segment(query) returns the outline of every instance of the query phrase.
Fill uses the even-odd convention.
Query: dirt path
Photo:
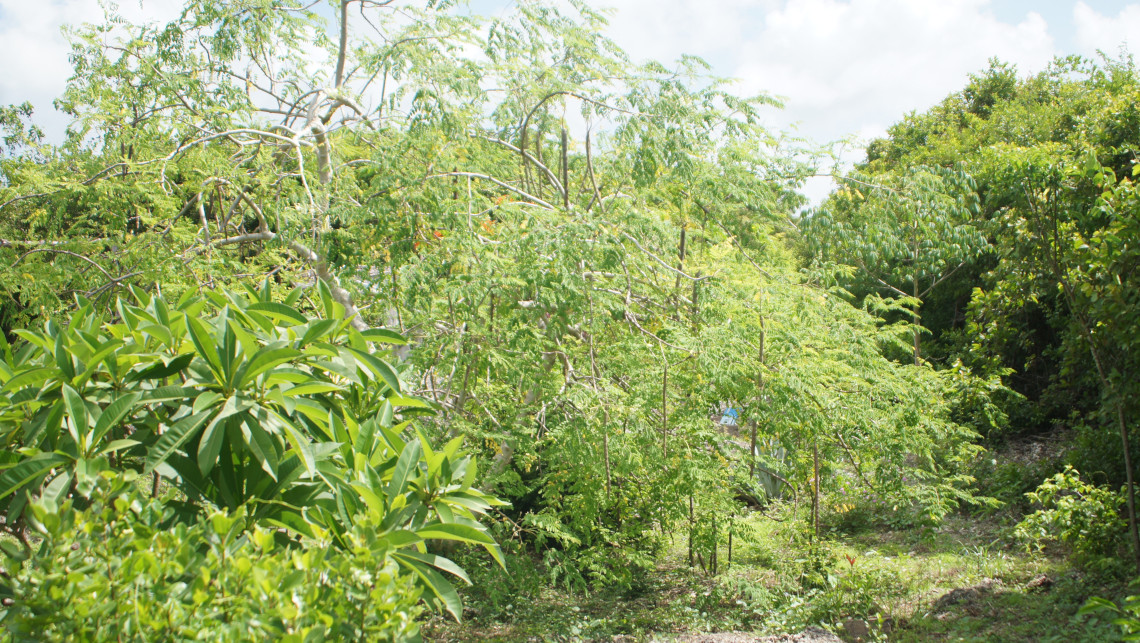
[[[680,635],[675,638],[661,639],[673,643],[843,643],[840,639],[826,630],[812,627],[799,634],[785,634],[773,636],[757,636],[753,634],[734,632],[720,633]]]

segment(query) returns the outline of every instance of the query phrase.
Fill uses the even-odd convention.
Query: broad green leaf
[[[261,427],[259,422],[253,420],[251,416],[246,416],[246,421],[241,425],[245,441],[251,452],[261,465],[262,469],[268,473],[273,480],[277,480],[278,458],[275,446],[272,437]]]
[[[379,495],[366,485],[355,482],[350,485],[360,496],[365,503],[377,516],[381,516],[385,515],[387,508],[385,502],[381,499]]]
[[[332,383],[318,382],[301,384],[282,391],[284,395],[291,397],[324,393],[338,391],[345,391],[344,387]]]
[[[58,369],[54,367],[39,367],[17,372],[3,387],[2,391],[14,391],[26,386],[35,386],[41,384],[58,373]]]
[[[88,420],[88,409],[82,397],[73,389],[65,383],[62,387],[62,395],[67,411],[72,423],[72,428],[75,432],[73,436],[77,444],[84,444],[89,423]]]
[[[303,336],[299,341],[298,345],[305,346],[314,341],[325,339],[329,332],[338,327],[340,323],[334,319],[323,319],[321,320],[315,320],[311,321]]]
[[[372,354],[354,349],[348,349],[356,355],[359,361],[371,372],[377,377],[382,379],[393,391],[400,392],[401,390],[399,379],[394,369],[388,363]]]
[[[92,436],[92,444],[97,444],[109,430],[124,420],[132,411],[142,397],[140,393],[130,393],[117,399],[105,408],[96,423]]]
[[[172,401],[185,401],[195,397],[199,392],[196,388],[172,385],[151,389],[144,393],[141,402],[146,403],[152,403]]]
[[[297,324],[306,324],[309,320],[307,317],[288,305],[280,303],[279,302],[258,302],[248,305],[247,310],[257,311],[278,320],[286,320],[291,321]]]
[[[361,331],[362,336],[367,340],[372,342],[397,345],[405,345],[408,343],[407,339],[397,332],[385,329],[374,328]]]
[[[420,460],[421,450],[418,440],[408,443],[401,453],[393,472],[391,480],[386,490],[386,495],[390,498],[401,495],[406,491],[408,481],[414,474]]]
[[[210,410],[186,416],[182,418],[167,428],[165,432],[161,434],[155,445],[150,448],[145,459],[144,474],[150,474],[156,466],[166,461],[168,457],[183,446],[210,417],[214,411]]]
[[[186,368],[193,359],[194,353],[184,353],[168,361],[164,360],[140,371],[132,372],[126,379],[129,381],[137,381],[159,379],[167,378],[180,372]]]
[[[468,525],[456,523],[434,523],[415,530],[417,535],[425,539],[453,540],[483,545],[495,545],[494,539],[484,532]]]
[[[103,455],[116,452],[121,450],[130,448],[141,444],[140,442],[130,439],[119,439],[111,442],[100,448],[98,452],[99,455]]]
[[[439,569],[450,573],[463,580],[466,584],[471,585],[471,581],[465,571],[452,561],[444,557],[428,553],[423,553],[407,550],[403,550],[394,553],[394,556],[409,559],[413,559],[419,562],[427,564]]]
[[[206,428],[199,443],[196,460],[200,471],[203,476],[208,475],[217,462],[223,443],[225,435],[225,420],[220,421],[216,418]]]
[[[427,402],[417,398],[401,396],[394,396],[387,398],[387,401],[395,407],[409,408],[432,409],[431,405]]]
[[[457,621],[461,620],[462,610],[462,603],[453,585],[428,564],[411,558],[397,558],[401,565],[415,573],[426,589],[434,596],[443,603],[444,607]]]
[[[68,462],[68,458],[62,455],[54,453],[43,453],[22,461],[13,466],[6,468],[0,476],[0,498],[4,498],[19,490],[32,481],[44,475],[51,470]]]
[[[218,352],[216,343],[206,327],[200,320],[192,316],[186,316],[185,320],[193,343],[199,356],[208,364],[220,383],[225,382],[225,372]]]
[[[302,355],[300,351],[290,348],[280,348],[260,351],[236,373],[238,379],[237,388],[244,388],[259,375],[278,365],[296,358]]]

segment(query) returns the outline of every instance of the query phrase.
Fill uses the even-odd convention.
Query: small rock
[[[869,635],[870,631],[868,623],[862,619],[854,618],[849,618],[843,624],[844,631],[848,637],[857,641],[865,641]]]
[[[1046,575],[1042,574],[1029,581],[1026,585],[1026,589],[1031,592],[1038,591],[1048,591],[1054,583],[1054,581]]]
[[[956,588],[940,597],[933,605],[935,610],[943,611],[948,607],[963,603],[972,604],[984,596],[991,594],[1003,584],[999,579],[985,579],[982,583],[968,588]]]

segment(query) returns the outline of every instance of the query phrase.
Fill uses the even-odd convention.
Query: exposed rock
[[[997,588],[1001,587],[1002,583],[999,579],[986,579],[980,583],[970,588],[956,588],[940,597],[932,606],[932,612],[943,612],[949,607],[957,605],[963,605],[967,607],[972,607],[974,603],[987,596],[992,595]]]
[[[843,622],[843,629],[848,639],[859,641],[866,641],[870,633],[870,629],[869,625],[865,620],[857,618],[849,618]]]
[[[1053,585],[1054,581],[1046,575],[1042,574],[1029,581],[1026,585],[1026,590],[1032,592],[1041,592],[1048,591],[1051,586]]]

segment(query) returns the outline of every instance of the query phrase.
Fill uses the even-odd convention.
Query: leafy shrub
[[[429,602],[459,618],[463,606],[443,571],[467,581],[464,571],[448,559],[429,552],[425,544],[432,539],[480,544],[502,565],[499,548],[478,519],[499,502],[473,488],[475,461],[461,452],[459,437],[437,450],[409,424],[409,417],[431,411],[429,403],[404,394],[397,369],[372,345],[406,343],[399,335],[383,329],[355,330],[322,282],[318,284],[324,318],[311,318],[293,307],[301,290],[276,302],[268,285],[248,293],[212,292],[204,300],[188,294],[173,306],[162,297],[135,290],[133,302],[117,301],[118,320],[106,323],[84,300],[65,328],[49,321],[42,332],[16,331],[26,341],[16,346],[0,345],[0,504],[6,531],[23,540],[29,505],[50,516],[55,507],[83,508],[102,477],[122,473],[153,475],[154,492],[161,476],[175,491],[162,510],[190,526],[218,510],[245,516],[247,527],[276,528],[308,543],[331,543],[347,553],[359,547],[359,529],[367,529],[385,553],[376,569],[396,564]],[[50,524],[38,519],[50,537]]]
[[[1120,628],[1120,632],[1123,636],[1122,640],[1131,641],[1140,639],[1140,596],[1131,595],[1126,597],[1121,605],[1101,597],[1091,597],[1078,611],[1078,615],[1085,615],[1106,612],[1117,617],[1111,622]]]
[[[300,510],[317,503],[337,484],[327,474],[338,469],[338,459],[351,463],[356,431],[363,422],[376,416],[387,427],[400,407],[404,415],[428,409],[428,404],[402,395],[398,372],[367,342],[406,343],[400,335],[381,329],[356,332],[321,283],[324,318],[311,318],[291,306],[302,293],[295,289],[283,303],[275,301],[267,283],[261,290],[242,293],[216,291],[201,299],[190,293],[175,304],[136,289],[133,301],[117,301],[117,321],[107,322],[83,299],[65,327],[48,320],[42,331],[16,330],[23,342],[15,346],[1,345],[0,369],[0,504],[9,525],[17,521],[28,498],[44,492],[58,501],[70,493],[88,489],[99,471],[127,468],[173,480],[192,505],[235,508],[253,500],[256,518],[295,522]]]
[[[1067,465],[1065,470],[1047,479],[1033,492],[1026,494],[1030,500],[1041,505],[1041,509],[1026,517],[1016,526],[1015,533],[1030,546],[1042,547],[1045,542],[1054,541],[1066,542],[1079,554],[1096,557],[1114,554],[1122,544],[1126,523],[1120,512],[1124,502],[1123,494],[1081,481],[1079,471]]]
[[[1000,502],[998,506],[1012,509],[1020,514],[1027,513],[1031,508],[1031,501],[1027,496],[1039,487],[1040,481],[1061,471],[1061,462],[1053,458],[1043,458],[1026,462],[985,457],[981,457],[974,463],[972,474],[978,481],[978,494],[991,497]]]
[[[187,523],[178,521],[170,505],[141,495],[129,475],[120,477],[104,472],[95,483],[99,488],[89,509],[76,510],[69,499],[56,508],[50,500],[31,503],[32,522],[42,531],[43,543],[29,552],[10,552],[28,560],[22,564],[8,558],[0,623],[15,641],[149,641],[153,640],[300,641],[346,640],[401,641],[418,639],[419,592],[412,574],[401,569],[394,557],[395,545],[366,524],[347,532],[350,547],[337,547],[330,540],[305,542],[303,548],[283,546],[281,532],[251,524],[244,508],[234,512],[217,510]]]

